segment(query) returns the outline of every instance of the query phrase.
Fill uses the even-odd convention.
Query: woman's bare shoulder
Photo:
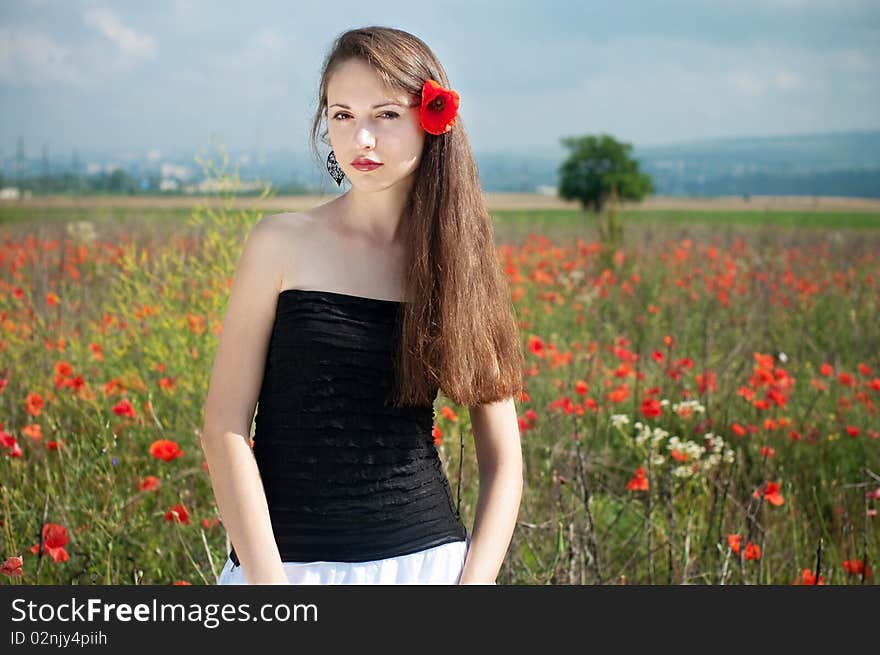
[[[309,271],[313,266],[312,258],[318,251],[323,251],[321,233],[325,228],[315,210],[304,210],[304,211],[280,213],[265,217],[261,220],[273,223],[271,231],[276,243],[275,251],[279,253],[281,271],[282,289],[295,286],[305,271]]]
[[[295,246],[301,246],[310,235],[314,234],[315,226],[319,224],[314,215],[307,210],[296,212],[289,212],[267,215],[260,220],[260,224],[266,224],[275,239],[279,240],[280,250],[288,252]]]

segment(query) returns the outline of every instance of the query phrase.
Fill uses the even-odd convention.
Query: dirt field
[[[739,196],[725,196],[713,198],[701,198],[654,196],[641,203],[621,203],[624,209],[662,210],[675,209],[714,210],[757,210],[879,212],[880,208],[880,199],[828,197],[778,196],[753,196],[747,201]],[[0,206],[14,206],[35,208],[58,207],[100,208],[105,207],[143,208],[184,208],[206,203],[205,197],[91,197],[73,198],[65,196],[52,196],[0,201]],[[490,210],[511,209],[531,210],[536,209],[579,209],[578,203],[564,201],[557,198],[533,193],[486,193],[486,199]],[[241,208],[257,207],[261,209],[298,211],[329,201],[333,196],[310,195],[306,196],[283,196],[271,198],[258,203],[256,198],[243,197],[235,199],[233,206]],[[212,198],[209,204],[222,205],[222,199]]]

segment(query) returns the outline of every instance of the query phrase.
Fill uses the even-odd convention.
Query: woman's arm
[[[249,443],[250,430],[265,368],[265,360],[274,320],[281,279],[278,244],[282,242],[270,217],[263,217],[250,231],[237,267],[224,319],[208,389],[201,443],[207,461],[216,503],[248,584],[289,584],[274,536],[267,501],[258,467]]]
[[[514,400],[510,399],[469,408],[474,435],[479,474],[479,495],[469,547],[459,584],[494,584],[510,543],[518,514],[523,486],[523,467],[520,436]]]
[[[257,465],[249,444],[249,430],[214,431],[206,427],[202,437],[202,445],[208,465],[216,503],[222,517],[224,526],[232,541],[246,580],[250,584],[289,584],[272,529],[268,506]]]

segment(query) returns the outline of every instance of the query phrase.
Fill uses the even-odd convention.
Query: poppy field
[[[518,211],[516,226],[495,214],[499,262],[507,274],[526,356],[525,392],[517,401],[526,480],[516,529],[498,584],[875,584],[880,544],[880,310],[880,230],[863,228],[799,229],[708,222],[626,222],[621,245],[609,253],[588,219],[530,231]],[[55,220],[0,225],[0,584],[214,584],[230,547],[214,499],[200,440],[207,384],[234,269],[248,230],[262,215],[257,210],[196,207],[180,222]],[[480,488],[467,409],[453,405],[441,392],[435,404],[435,441],[465,522],[470,528]]]

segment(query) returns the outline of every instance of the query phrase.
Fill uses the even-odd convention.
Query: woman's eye
[[[343,120],[339,117],[346,117],[350,115],[345,112],[339,112],[334,115],[334,119],[339,120]],[[393,119],[400,116],[395,112],[390,111],[386,111],[380,115],[389,115]]]

